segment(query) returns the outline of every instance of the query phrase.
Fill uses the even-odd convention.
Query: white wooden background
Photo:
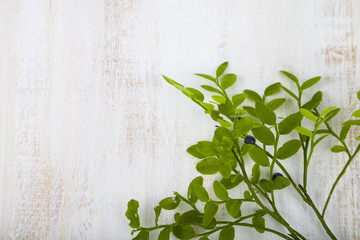
[[[230,61],[229,70],[239,75],[233,93],[249,88],[261,91],[269,84],[278,81],[289,84],[277,71],[285,70],[295,73],[303,80],[319,75],[324,77],[317,87],[324,92],[324,106],[338,105],[344,109],[333,125],[347,117],[359,104],[354,95],[360,88],[360,0],[192,0],[0,0],[0,239],[132,239],[125,215],[127,201],[132,198],[139,200],[142,224],[152,225],[154,217],[153,208],[163,197],[172,196],[173,189],[185,195],[189,181],[197,175],[195,168],[196,161],[185,152],[186,148],[200,140],[211,139],[214,122],[198,107],[159,77],[162,72],[188,86],[198,87],[206,82],[194,76],[194,72],[213,73],[218,64],[226,60]],[[339,239],[360,239],[360,158],[358,157],[339,184],[328,210],[326,220]],[[313,156],[309,190],[317,205],[321,208],[332,183],[346,161],[345,155],[331,155],[327,149],[334,144],[333,140],[321,146],[325,152]],[[287,220],[310,239],[328,239],[312,211],[302,204],[296,193],[290,189],[277,194],[281,211]],[[251,229],[239,228],[237,239],[277,239],[276,235],[266,234],[260,235]],[[300,184],[302,160],[297,158],[290,160],[285,164]],[[171,219],[169,215],[161,218],[162,223]],[[356,130],[350,134],[355,137]]]

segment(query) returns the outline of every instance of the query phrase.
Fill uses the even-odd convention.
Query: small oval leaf
[[[340,145],[336,145],[331,148],[331,152],[338,153],[346,151],[344,150],[346,149],[342,146]]]
[[[202,174],[206,175],[210,175],[214,174],[218,172],[220,167],[220,162],[218,158],[213,157],[209,157],[199,162],[198,163],[196,166],[197,171]]]
[[[270,166],[269,160],[268,157],[264,151],[264,150],[258,147],[253,147],[249,152],[249,154],[252,160],[256,163],[262,166],[266,166],[264,167]]]
[[[300,88],[303,90],[304,90],[311,87],[316,84],[316,83],[320,81],[321,77],[322,76],[318,76],[313,78],[312,78],[306,81],[302,84]]]
[[[245,90],[244,91],[245,95],[246,93],[247,98],[255,102],[262,102],[262,99],[260,95],[254,91],[247,89]]]
[[[275,137],[271,130],[268,128],[264,126],[260,125],[260,126],[251,130],[255,138],[259,140],[261,142],[266,145],[273,145],[275,141]]]
[[[221,83],[220,84],[222,88],[226,89],[230,87],[236,82],[237,76],[234,74],[227,74],[221,79]]]
[[[218,181],[214,181],[213,186],[214,192],[217,197],[221,200],[227,200],[228,198],[228,194],[227,190],[224,185],[220,182]]]

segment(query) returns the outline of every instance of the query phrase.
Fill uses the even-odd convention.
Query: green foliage
[[[219,235],[219,240],[233,240],[235,237],[235,229],[233,227],[229,227],[229,228],[222,229]]]
[[[127,210],[125,214],[129,221],[130,221],[129,226],[133,228],[137,228],[140,224],[140,222],[138,214],[139,202],[133,199],[129,201],[127,206]]]
[[[242,201],[240,200],[230,199],[226,201],[226,209],[228,213],[231,217],[235,218],[235,219],[240,217],[241,215],[241,209]]]
[[[290,140],[283,145],[283,146],[278,149],[277,156],[278,159],[285,159],[289,158],[295,154],[297,153],[301,146],[301,141],[296,139],[292,139],[294,140]]]
[[[263,149],[255,147],[249,151],[249,154],[251,158],[253,161],[261,166],[270,166],[270,163],[268,157]]]
[[[244,92],[247,98],[255,102],[262,102],[262,99],[260,95],[254,91],[250,90],[246,89],[248,90],[244,90]]]
[[[264,96],[270,96],[276,94],[280,91],[281,87],[281,84],[279,83],[275,83],[271,85],[266,88],[264,92]]]
[[[348,119],[343,124],[339,134],[331,128],[332,120],[341,110],[335,106],[327,107],[321,111],[317,109],[323,98],[322,92],[318,91],[308,100],[302,95],[304,91],[320,84],[321,77],[315,77],[305,81],[300,80],[293,74],[286,71],[280,71],[290,82],[290,89],[277,82],[266,87],[262,95],[248,88],[232,96],[226,91],[236,83],[237,77],[234,73],[225,73],[229,62],[224,62],[218,67],[214,76],[207,74],[195,74],[211,85],[201,85],[201,88],[212,94],[209,102],[202,92],[192,87],[186,87],[166,76],[162,78],[184,94],[204,110],[220,127],[215,128],[212,140],[199,141],[185,150],[197,160],[196,169],[201,175],[214,175],[212,189],[207,189],[202,176],[198,176],[189,183],[186,198],[174,191],[175,197],[163,198],[155,208],[155,227],[145,227],[140,225],[140,218],[138,214],[139,204],[136,200],[130,200],[125,214],[135,235],[134,240],[149,240],[149,232],[159,229],[158,240],[169,240],[172,233],[177,239],[193,239],[208,240],[211,234],[218,232],[220,240],[235,240],[235,227],[250,227],[261,233],[270,232],[282,238],[298,240],[306,238],[287,223],[277,208],[277,191],[286,191],[287,186],[292,186],[304,202],[311,208],[331,239],[336,239],[323,218],[334,190],[341,177],[360,150],[360,136],[347,140],[350,131],[360,126],[360,109],[355,109],[351,116],[356,119]],[[307,190],[307,176],[311,158],[315,152],[317,145],[329,136],[338,141],[330,150],[334,153],[341,153],[349,158],[347,163],[335,181],[327,198],[322,214],[312,200]],[[302,183],[299,178],[293,179],[281,161],[292,157],[298,153],[300,157],[291,162],[298,165],[292,171],[299,171],[298,168],[302,167]],[[276,110],[287,101],[293,102],[298,106],[289,114]],[[172,222],[158,224],[159,218],[163,211],[170,211],[174,214]],[[274,230],[271,226],[266,228],[264,214],[279,224]],[[255,144],[243,141],[251,133],[256,139]],[[280,168],[286,177],[279,174],[273,176],[275,168]],[[347,145],[347,142],[359,144],[355,149]],[[287,194],[288,201],[292,201],[293,194]],[[247,98],[250,106],[242,105]],[[284,96],[271,99],[276,94]],[[360,101],[360,90],[356,95]],[[253,211],[255,205],[261,209]],[[243,194],[237,199],[240,190]],[[179,207],[180,203],[188,208]],[[226,210],[225,214],[217,212]],[[234,221],[228,221],[230,216]],[[290,90],[296,87],[297,91]],[[304,118],[308,119],[302,124]],[[249,171],[252,164],[251,174]]]
[[[291,114],[279,123],[279,133],[282,134],[288,134],[298,126],[299,126],[303,118],[302,114],[299,112]]]
[[[268,128],[262,125],[261,125],[257,127],[252,129],[252,132],[255,138],[261,142],[266,145],[273,145],[275,141],[275,137],[271,130]]]
[[[214,192],[217,197],[221,200],[227,200],[229,196],[228,197],[228,192],[224,185],[220,182],[218,181],[214,181],[213,186]]]
[[[315,77],[310,79],[306,81],[301,85],[300,89],[304,90],[311,87],[316,84],[316,83],[320,81],[321,77],[319,76],[317,77]]]
[[[211,201],[209,201],[205,204],[204,209],[203,224],[204,226],[208,226],[213,220],[218,210],[218,205],[215,203]]]
[[[278,98],[274,99],[267,103],[266,106],[267,107],[271,110],[274,111],[280,107],[284,102],[285,104],[286,99],[284,98]]]

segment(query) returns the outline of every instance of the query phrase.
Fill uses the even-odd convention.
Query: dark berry
[[[242,118],[240,117],[236,118],[239,120]]]
[[[280,173],[274,173],[272,176],[272,180],[273,182],[276,178],[276,177],[280,176],[284,176]]]
[[[254,145],[256,141],[256,140],[253,136],[249,135],[247,136],[246,136],[244,140],[245,144],[250,144]]]

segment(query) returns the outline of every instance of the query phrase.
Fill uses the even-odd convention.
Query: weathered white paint
[[[153,207],[164,197],[171,196],[173,189],[184,194],[190,180],[196,175],[195,162],[185,151],[188,146],[200,140],[210,139],[214,123],[195,105],[161,79],[160,74],[164,73],[186,85],[198,87],[205,82],[193,76],[194,72],[213,73],[217,65],[225,60],[230,61],[229,71],[237,73],[240,78],[232,93],[247,88],[261,91],[273,81],[285,81],[277,72],[283,69],[295,73],[304,80],[321,74],[324,78],[318,86],[324,93],[326,105],[335,105],[345,108],[338,121],[346,118],[359,104],[354,98],[354,93],[360,89],[359,49],[360,37],[360,2],[356,0],[319,0],[315,1],[289,0],[218,0],[179,1],[171,0],[105,0],[101,1],[39,0],[0,1],[0,130],[0,239],[130,239],[130,229],[124,216],[127,201],[132,198],[139,200],[142,221],[146,226],[153,223]],[[326,219],[339,239],[360,239],[359,157],[339,184],[330,206]],[[330,155],[327,149],[333,142],[322,145],[324,151],[313,157],[309,191],[320,208],[333,181],[346,161],[345,155]],[[277,194],[281,211],[287,219],[310,239],[327,239],[311,210],[302,204],[294,191],[290,189]],[[250,229],[238,228],[238,239],[278,239],[273,234],[261,235]],[[294,159],[285,163],[298,183],[301,179],[301,162]],[[164,222],[172,220],[170,215],[160,218]],[[356,130],[351,133],[352,137],[360,132]]]

